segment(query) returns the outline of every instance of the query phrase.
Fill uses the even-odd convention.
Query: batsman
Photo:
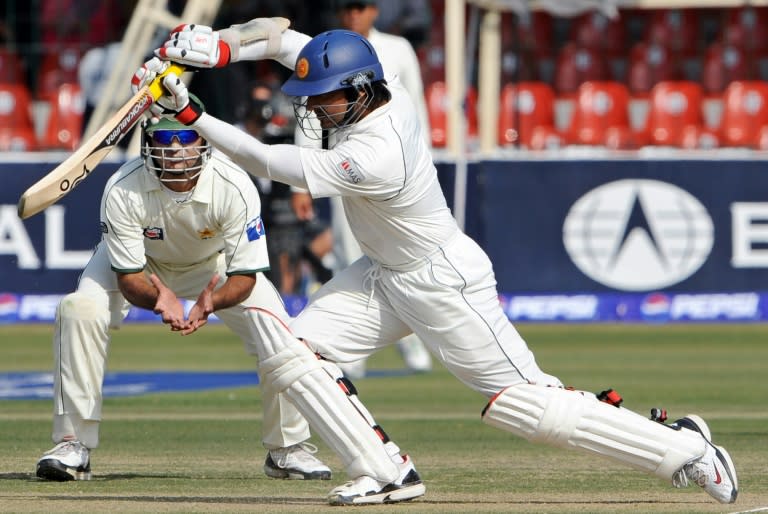
[[[290,328],[324,359],[341,363],[358,360],[412,332],[417,334],[437,359],[464,384],[489,398],[481,419],[488,424],[534,442],[582,451],[656,476],[680,488],[694,482],[720,503],[734,503],[739,492],[735,467],[726,449],[713,443],[711,431],[702,417],[690,414],[669,425],[652,420],[588,392],[564,387],[559,379],[543,371],[499,303],[492,264],[479,245],[459,229],[448,208],[414,106],[396,76],[385,76],[373,46],[360,34],[336,29],[312,37],[287,29],[276,39],[252,41],[239,36],[249,27],[272,23],[284,27],[284,19],[258,19],[219,31],[201,25],[181,25],[138,73],[135,88],[165,71],[169,60],[193,67],[214,68],[245,60],[274,59],[294,71],[281,89],[293,98],[297,121],[313,137],[327,138],[327,149],[264,144],[201,110],[183,82],[171,72],[161,81],[168,92],[157,101],[166,111],[155,114],[171,117],[195,130],[252,175],[307,189],[315,197],[341,196],[348,222],[365,255],[321,287]],[[391,485],[365,476],[354,477],[352,482],[331,492],[331,503],[386,503],[423,495],[423,487],[410,487],[405,479],[397,497],[387,494]]]

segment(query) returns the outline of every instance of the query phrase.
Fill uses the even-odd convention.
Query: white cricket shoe
[[[678,487],[687,487],[690,481],[700,486],[711,496],[721,503],[735,503],[738,493],[738,482],[734,465],[728,452],[722,447],[713,445],[711,441],[711,433],[706,423],[697,415],[688,415],[672,424],[700,433],[706,441],[706,449],[704,455],[698,459],[687,464],[673,476],[673,486]]]
[[[330,468],[312,454],[317,453],[317,447],[309,443],[303,442],[289,447],[269,450],[263,469],[266,475],[272,478],[296,480],[329,480],[332,476]]]
[[[91,476],[89,452],[88,448],[78,441],[63,441],[47,452],[38,460],[36,468],[36,476],[43,479],[55,481],[90,480]]]
[[[424,344],[419,338],[414,335],[410,335],[397,342],[397,348],[402,357],[407,368],[412,371],[425,373],[431,371],[432,367],[432,359]]]
[[[362,476],[335,488],[329,493],[328,500],[331,505],[353,505],[376,504],[387,504],[410,500],[425,494],[425,487],[412,462],[408,455],[403,455],[403,463],[399,464],[401,472],[399,477],[394,483],[384,483],[367,476]]]

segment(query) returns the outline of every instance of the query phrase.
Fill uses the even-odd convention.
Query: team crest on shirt
[[[357,184],[365,180],[365,176],[364,176],[355,162],[351,158],[347,158],[336,164],[336,170],[344,179],[354,184]]]
[[[203,240],[210,239],[216,236],[216,232],[208,228],[205,228],[201,230],[198,230],[198,234],[201,240],[202,239]]]
[[[260,216],[257,216],[246,225],[246,231],[247,237],[249,241],[254,241],[265,235],[265,230],[264,225]]]
[[[143,234],[145,238],[152,240],[164,240],[164,233],[163,228],[159,227],[145,227],[143,230]]]

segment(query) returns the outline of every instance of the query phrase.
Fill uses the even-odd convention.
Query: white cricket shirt
[[[153,174],[145,169],[143,159],[138,158],[124,164],[109,180],[105,188],[101,205],[101,227],[107,246],[110,263],[114,271],[127,273],[142,271],[148,260],[168,270],[187,271],[225,253],[226,275],[254,273],[269,268],[264,227],[260,215],[260,200],[256,189],[248,174],[221,155],[213,154],[202,171],[190,199],[182,203],[175,202]]]
[[[363,252],[370,257],[388,266],[405,265],[434,251],[459,230],[447,206],[429,150],[421,138],[418,117],[413,114],[413,103],[398,79],[387,77],[393,99],[369,114],[362,120],[334,134],[330,141],[330,150],[299,148],[299,153],[307,186],[313,197],[341,196],[349,225]]]

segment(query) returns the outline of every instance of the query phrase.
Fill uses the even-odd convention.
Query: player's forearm
[[[299,149],[293,145],[266,145],[257,139],[204,112],[192,126],[210,143],[225,154],[233,161],[252,175],[284,183],[301,188],[307,188],[299,155]]]
[[[224,284],[212,294],[214,312],[241,304],[249,297],[256,283],[256,274],[249,274],[247,275],[235,275],[229,276]]]
[[[292,70],[294,69],[297,56],[301,50],[312,38],[302,33],[288,29],[282,35],[279,53],[273,58],[284,66]],[[267,41],[263,40],[247,45],[241,46],[237,61],[256,60],[263,58],[267,50]]]
[[[153,311],[158,298],[158,293],[156,288],[148,281],[143,272],[138,273],[124,274],[120,273],[117,275],[118,281],[118,286],[122,294],[129,303],[137,307]]]

